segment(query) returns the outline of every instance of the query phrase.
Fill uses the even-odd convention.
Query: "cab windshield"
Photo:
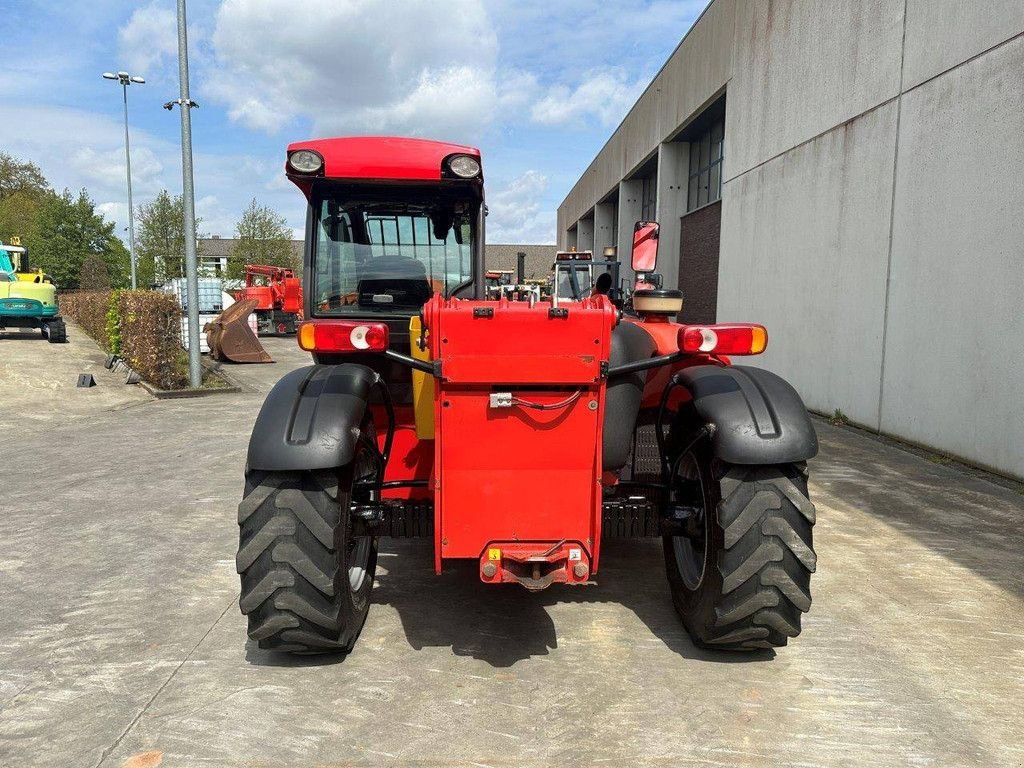
[[[592,266],[590,262],[570,262],[556,263],[555,276],[555,289],[559,299],[579,299],[589,295],[592,287]]]
[[[368,313],[413,314],[436,292],[448,297],[457,289],[471,283],[473,243],[476,236],[475,215],[479,202],[441,194],[434,190],[433,194],[387,199],[353,196],[351,191],[322,196],[316,204],[316,237],[313,252],[313,311],[318,316],[364,315]]]

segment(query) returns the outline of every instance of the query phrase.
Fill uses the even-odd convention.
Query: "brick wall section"
[[[679,288],[684,293],[684,305],[679,320],[685,323],[712,323],[716,321],[721,215],[721,200],[682,217],[680,221]]]
[[[490,270],[516,270],[518,262],[517,253],[521,251],[526,253],[525,274],[526,279],[544,279],[551,273],[557,250],[557,246],[540,244],[499,244],[487,243],[485,251],[485,267]]]

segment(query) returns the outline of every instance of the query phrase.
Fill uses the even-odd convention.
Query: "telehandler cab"
[[[515,583],[536,591],[557,583],[584,585],[598,573],[602,539],[638,536],[661,537],[674,606],[695,643],[713,649],[744,650],[781,646],[800,632],[801,614],[809,609],[814,508],[808,498],[805,462],[817,453],[817,438],[801,399],[789,384],[767,370],[731,365],[730,356],[759,354],[767,345],[767,331],[760,325],[678,325],[682,294],[654,286],[659,227],[653,222],[636,223],[631,264],[641,286],[625,303],[608,299],[610,280],[599,280],[571,297],[486,300],[483,173],[478,149],[417,139],[363,137],[305,141],[288,146],[286,173],[308,199],[304,271],[304,317],[296,338],[316,363],[285,375],[268,395],[254,426],[248,451],[237,563],[249,636],[263,648],[302,653],[350,651],[367,616],[380,536],[422,537],[432,542],[437,573],[453,558],[478,561],[479,578],[488,584]]]

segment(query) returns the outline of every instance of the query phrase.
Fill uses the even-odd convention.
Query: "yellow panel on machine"
[[[435,383],[433,377],[423,372],[413,369],[412,375],[413,400],[417,439],[423,440],[433,440],[435,433],[434,410],[434,397]],[[423,335],[421,319],[418,315],[410,318],[409,328],[411,355],[415,359],[426,361],[431,359],[429,348],[425,342],[422,349],[420,343]]]

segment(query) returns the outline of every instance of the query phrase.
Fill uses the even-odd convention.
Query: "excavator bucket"
[[[248,317],[259,303],[254,299],[247,299],[235,303],[227,308],[216,318],[204,326],[211,356],[214,360],[241,363],[270,363],[274,361],[261,344],[248,324]]]

